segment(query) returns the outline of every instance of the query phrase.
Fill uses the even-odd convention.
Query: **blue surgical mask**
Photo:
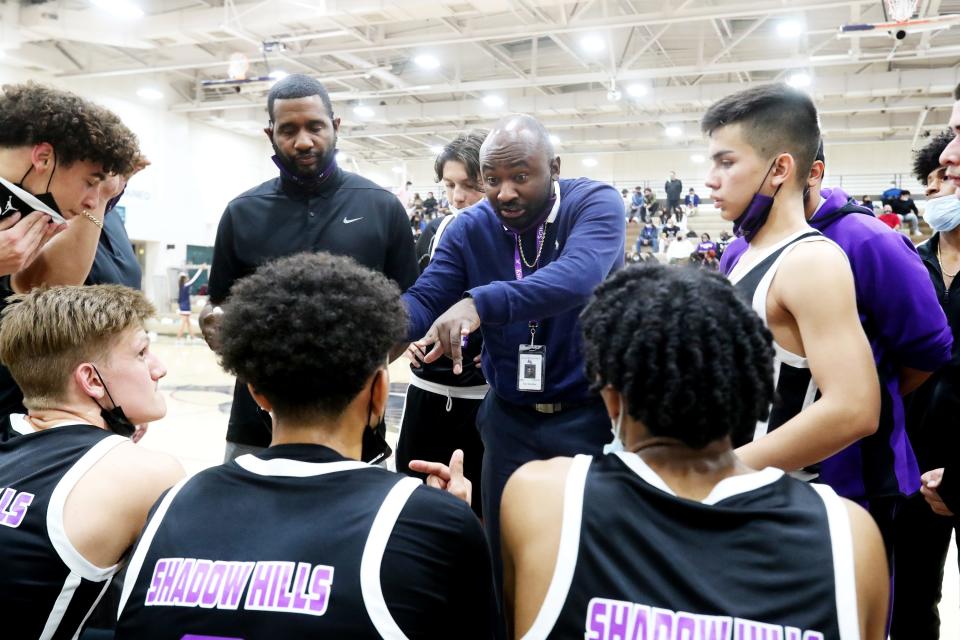
[[[772,196],[767,196],[760,193],[760,192],[775,163],[773,163],[766,173],[757,191],[743,212],[734,222],[733,228],[736,236],[744,237],[748,244],[765,223],[773,206],[774,200],[780,189],[779,185]]]
[[[960,199],[952,195],[934,199],[927,202],[923,217],[932,228],[938,232],[949,232],[960,226]]]
[[[613,437],[612,441],[604,446],[603,451],[604,455],[624,451],[624,446],[620,436],[621,432],[623,416],[622,408],[616,419],[611,421]]]

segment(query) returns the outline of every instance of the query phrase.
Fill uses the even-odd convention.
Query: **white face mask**
[[[621,432],[623,417],[623,411],[621,407],[621,411],[615,419],[611,420],[613,437],[612,441],[604,446],[603,451],[604,455],[624,451],[624,446],[620,436]]]
[[[951,195],[929,200],[927,203],[923,216],[929,225],[937,232],[948,232],[960,226],[960,199]]]

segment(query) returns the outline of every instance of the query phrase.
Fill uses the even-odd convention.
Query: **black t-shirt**
[[[494,595],[489,550],[479,521],[464,502],[411,478],[347,459],[321,445],[291,444],[272,447],[257,456],[247,455],[200,473],[172,489],[158,504],[129,562],[116,638],[144,640],[182,638],[186,634],[250,638],[493,638],[502,634]]]
[[[94,261],[85,283],[89,285],[102,284],[121,284],[139,290],[142,285],[142,271],[132,247],[123,221],[116,212],[110,212],[104,218],[104,226],[101,233]]]
[[[363,266],[382,272],[404,290],[413,284],[418,275],[413,242],[404,208],[395,195],[360,176],[338,169],[317,190],[309,192],[282,178],[272,179],[239,196],[228,204],[218,227],[209,282],[209,298],[215,305],[224,302],[235,282],[269,260],[306,251],[350,256]],[[271,433],[243,384],[236,384],[227,436],[227,441],[254,446],[268,446]]]

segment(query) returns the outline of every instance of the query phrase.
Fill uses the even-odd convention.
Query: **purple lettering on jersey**
[[[217,603],[220,597],[220,593],[223,586],[224,578],[229,563],[220,561],[214,563],[202,592],[199,603],[200,607],[205,608],[213,608]]]
[[[178,571],[183,562],[183,558],[167,558],[168,565],[164,574],[161,586],[156,597],[156,604],[170,604],[170,595],[173,589]]]
[[[304,612],[312,615],[321,616],[326,612],[333,581],[334,567],[322,565],[317,565],[313,570],[310,583],[310,593],[312,597],[312,602],[310,603],[309,610]]]
[[[799,628],[791,627],[787,626],[784,630],[784,634],[785,640],[802,640],[802,633]]]
[[[737,633],[735,637],[739,640],[783,640],[783,628],[778,625],[768,624],[756,621],[736,618]]]
[[[227,562],[227,571],[222,592],[218,606],[219,609],[236,610],[239,606],[240,598],[254,568],[256,563],[250,562]]]
[[[628,633],[630,620],[631,604],[624,602],[613,602],[611,606],[610,621],[608,635],[609,640],[628,640]]]
[[[699,640],[696,634],[697,630],[696,625],[696,621],[697,615],[685,612],[677,612],[675,621],[676,622],[674,639],[679,640]]]
[[[178,604],[183,602],[189,579],[190,579],[196,559],[192,558],[185,558],[179,569],[175,586],[170,596],[170,603],[174,604]]]
[[[602,640],[606,628],[608,624],[607,600],[599,598],[594,598],[589,601],[585,628],[586,632],[584,638],[586,640]]]
[[[199,603],[200,595],[204,588],[205,581],[209,574],[213,564],[212,560],[198,559],[194,566],[193,574],[191,579],[183,601],[184,605],[193,607]]]
[[[16,489],[12,488],[6,488],[0,496],[0,513],[5,513],[7,506],[13,501],[13,497],[16,493]]]
[[[306,590],[310,574],[311,566],[307,563],[302,562],[297,564],[296,575],[294,580],[292,609],[299,612],[307,611],[310,601],[306,596]]]
[[[149,589],[145,598],[145,605],[150,606],[154,604],[156,600],[159,588],[162,583],[167,568],[168,562],[165,558],[157,561],[155,564]]]
[[[268,610],[271,600],[270,596],[274,576],[276,569],[276,564],[271,562],[265,562],[261,561],[256,563],[251,581],[248,590],[245,604],[245,608],[249,610]]]
[[[728,617],[700,615],[698,617],[700,624],[700,637],[704,640],[729,640],[732,629],[732,619]]]
[[[0,524],[12,528],[18,528],[22,523],[30,506],[35,498],[34,494],[24,492],[20,492],[14,499],[11,507],[7,510],[4,518],[0,520]]]
[[[650,636],[652,640],[673,640],[673,632],[675,625],[675,612],[665,609],[653,607],[651,611],[652,621]]]
[[[291,608],[291,604],[290,583],[295,565],[291,562],[278,562],[278,570],[277,587],[274,600],[272,604],[276,609],[283,610],[287,610]]]
[[[806,630],[803,635],[803,640],[824,640],[824,635],[818,631]]]

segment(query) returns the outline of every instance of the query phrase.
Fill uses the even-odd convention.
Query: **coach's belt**
[[[537,412],[549,414],[556,413],[562,411],[564,407],[563,403],[540,403],[538,404],[534,404],[533,407]],[[568,404],[566,408],[572,408]]]

